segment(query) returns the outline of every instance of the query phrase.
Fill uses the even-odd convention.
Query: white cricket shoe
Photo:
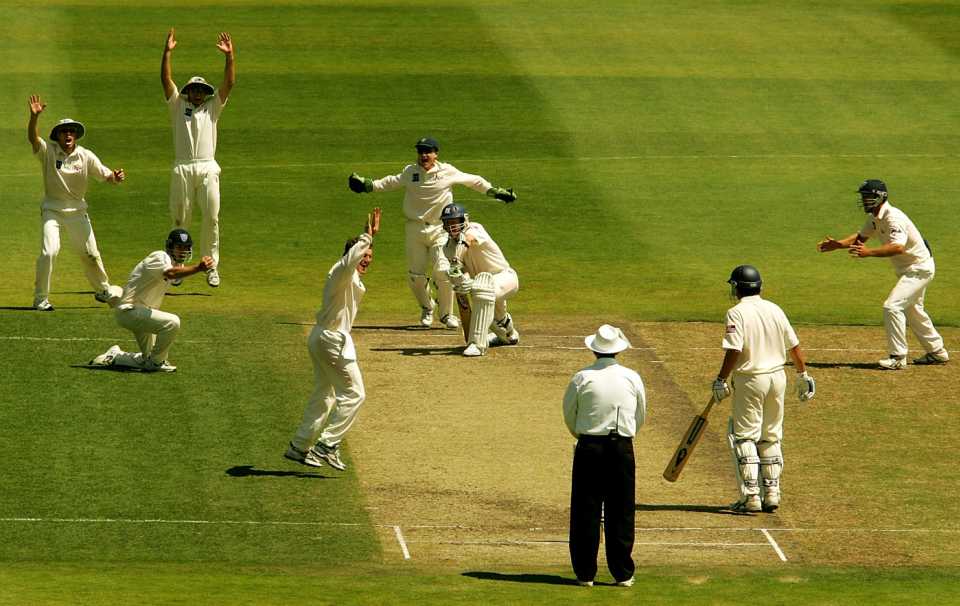
[[[111,366],[115,357],[122,352],[121,348],[117,345],[113,345],[104,353],[97,356],[90,361],[88,365],[95,366]]]
[[[759,495],[750,495],[734,503],[730,506],[730,510],[736,512],[743,512],[754,513],[762,511],[762,504]]]
[[[207,282],[209,286],[215,288],[220,286],[221,280],[217,269],[216,268],[206,271]]]
[[[346,470],[347,466],[341,459],[339,445],[332,447],[328,446],[323,443],[318,441],[308,452],[318,458],[323,460],[328,464],[335,469],[342,471]]]
[[[151,358],[147,358],[142,363],[142,370],[145,372],[175,372],[178,368],[165,361],[156,362]]]
[[[38,299],[35,299],[33,306],[34,309],[38,311],[54,311],[54,307],[47,298],[42,298]]]
[[[912,363],[919,365],[931,365],[944,364],[949,361],[949,354],[944,348],[936,352],[929,352],[919,358],[914,359]]]
[[[313,454],[312,449],[305,451],[301,450],[293,445],[291,442],[283,456],[287,459],[311,467],[322,467],[323,463],[317,456]]]
[[[595,582],[591,581],[586,581],[578,579],[576,581],[579,586],[586,587],[593,587]]]
[[[451,314],[447,314],[440,318],[440,322],[442,326],[448,329],[456,329],[460,327],[460,322],[456,317]]]
[[[437,304],[432,302],[430,308],[421,308],[420,325],[424,327],[428,328],[432,325],[433,321],[434,310]]]
[[[780,502],[780,492],[769,492],[762,498],[762,511],[768,513],[773,513],[779,508]]]
[[[896,370],[905,369],[907,366],[906,358],[902,357],[889,356],[888,358],[880,360],[878,364],[881,369],[888,370]]]
[[[482,356],[483,353],[475,343],[471,343],[463,350],[462,355],[466,357],[475,357]]]
[[[635,581],[635,577],[631,576],[630,578],[623,581],[619,581],[615,584],[620,587],[631,587],[633,586]]]

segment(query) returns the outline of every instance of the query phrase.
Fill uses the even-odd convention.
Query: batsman
[[[728,439],[733,454],[735,474],[740,495],[731,508],[735,512],[775,512],[781,503],[780,478],[784,463],[781,446],[783,432],[786,352],[790,354],[798,373],[796,383],[799,400],[804,401],[812,399],[815,393],[815,381],[806,371],[805,359],[792,326],[780,307],[760,296],[762,282],[759,271],[753,265],[740,265],[733,270],[728,281],[731,286],[731,295],[739,302],[727,311],[722,346],[725,352],[720,371],[712,386],[713,396],[717,403],[732,394],[728,381],[732,374],[733,396],[732,412],[728,425]]]
[[[465,207],[452,202],[444,207],[440,216],[444,229],[448,236],[443,252],[449,266],[448,272],[449,280],[457,296],[464,322],[464,334],[467,344],[462,355],[469,357],[483,356],[490,345],[515,345],[519,342],[520,336],[507,309],[507,300],[515,295],[519,289],[518,275],[508,262],[497,243],[493,240],[481,223],[470,222]],[[469,308],[464,300],[469,296]]]

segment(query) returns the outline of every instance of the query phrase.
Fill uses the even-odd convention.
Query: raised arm
[[[28,140],[32,145],[34,154],[38,152],[41,146],[38,126],[39,116],[47,105],[43,103],[38,95],[31,95],[29,99],[30,118],[28,124]]]
[[[235,83],[236,79],[233,42],[229,34],[225,32],[220,32],[217,47],[225,56],[224,79],[218,91],[219,98],[221,103],[225,103]]]
[[[176,92],[176,87],[172,77],[172,73],[171,56],[176,44],[174,28],[171,27],[168,33],[165,44],[162,57],[160,79],[165,95],[165,99],[169,100]]]

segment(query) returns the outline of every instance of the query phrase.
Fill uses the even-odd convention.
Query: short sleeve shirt
[[[87,210],[85,196],[90,178],[103,182],[109,178],[112,173],[93,152],[81,146],[77,145],[72,153],[66,154],[57,142],[48,143],[45,139],[39,139],[39,150],[33,155],[40,161],[44,185],[44,194],[41,206],[42,210],[54,210],[64,212]]]
[[[898,276],[931,261],[932,257],[919,231],[905,213],[888,202],[882,206],[877,216],[871,214],[859,232],[861,236],[867,238],[879,235],[880,239],[883,244],[893,243],[903,245],[905,249],[903,253],[890,257],[891,262]]]
[[[117,307],[143,306],[155,309],[160,307],[169,284],[168,280],[164,276],[165,272],[174,267],[173,260],[166,251],[160,250],[151,253],[137,264],[131,273],[123,292],[121,300]]]
[[[446,257],[452,261],[456,256],[456,250],[461,241],[465,239],[465,234],[470,234],[475,242],[469,246],[463,256],[464,267],[471,276],[475,276],[482,272],[494,274],[510,269],[510,265],[499,247],[482,225],[478,223],[470,222],[466,230],[456,240],[450,239],[445,246],[444,251]]]
[[[798,345],[799,341],[785,314],[779,306],[756,295],[743,297],[737,305],[727,311],[725,323],[725,334],[722,341],[722,349],[741,351],[735,373],[752,375],[774,372],[782,369],[786,361],[786,351]]]
[[[167,100],[174,134],[175,159],[178,164],[201,160],[214,160],[217,143],[217,124],[226,102],[221,102],[219,94],[215,91],[201,106],[196,107],[186,99],[184,95],[176,93]]]

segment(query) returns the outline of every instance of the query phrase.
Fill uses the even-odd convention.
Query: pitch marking
[[[761,528],[759,529],[766,538],[770,545],[774,550],[782,562],[786,562],[787,558],[784,553],[781,549],[778,544],[766,528]]]
[[[402,551],[405,560],[410,560],[411,558],[407,545],[399,525],[394,525],[392,528]]]

